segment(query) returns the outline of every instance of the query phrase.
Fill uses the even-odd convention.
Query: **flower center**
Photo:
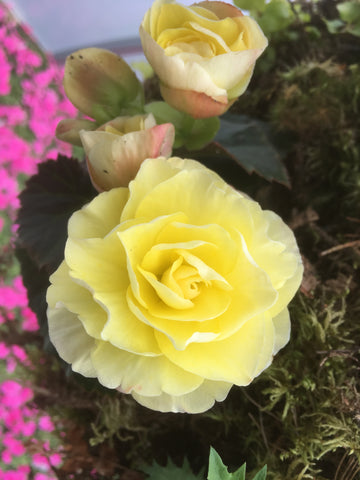
[[[185,263],[184,258],[180,255],[176,261],[164,272],[161,278],[161,282],[184,299],[188,299],[190,300],[198,296],[201,290],[201,283],[204,283],[198,271],[195,267]]]

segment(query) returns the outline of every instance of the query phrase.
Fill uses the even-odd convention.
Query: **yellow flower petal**
[[[225,400],[232,385],[228,383],[205,380],[196,390],[185,395],[173,396],[163,393],[158,396],[146,396],[133,392],[133,396],[136,401],[145,407],[162,412],[185,413],[195,414],[204,412],[211,408],[217,400],[219,402]]]
[[[275,330],[275,341],[273,354],[275,355],[277,352],[287,344],[290,338],[290,331],[291,329],[289,312],[287,308],[284,308],[279,314],[272,319]]]
[[[163,392],[170,395],[183,395],[193,391],[203,383],[203,378],[183,370],[171,362],[163,356],[155,357],[147,357],[140,355],[136,355],[116,348],[109,343],[100,341],[92,353],[91,357],[99,379],[100,383],[109,388],[116,388],[125,393],[137,393],[151,397],[159,395]]]
[[[47,313],[50,340],[57,350],[59,354],[64,360],[72,365],[72,370],[87,377],[96,377],[97,373],[93,366],[91,359],[91,353],[95,345],[95,340],[87,334],[77,315],[71,312],[60,302],[53,304],[48,301],[49,305]],[[51,285],[49,288],[52,289]]]
[[[77,315],[83,326],[87,334],[94,338],[100,339],[102,331],[105,325],[107,318],[106,312],[101,306],[94,302],[91,292],[74,282],[69,274],[69,269],[66,263],[62,263],[55,273],[50,278],[50,282],[54,284],[47,290],[47,300],[49,305],[56,305],[59,298],[62,299],[62,305],[70,312]]]
[[[70,269],[70,276],[80,283],[93,294],[94,300],[100,304],[107,313],[107,320],[100,337],[105,340],[109,340],[118,347],[128,351],[139,353],[143,355],[155,355],[160,354],[152,329],[138,320],[129,310],[126,299],[126,292],[130,283],[127,270],[125,254],[116,230],[104,239],[68,240],[65,251],[65,257]]]
[[[146,14],[140,28],[140,35],[145,55],[160,79],[161,92],[165,100],[175,108],[188,113],[196,118],[204,118],[224,113],[235,99],[244,92],[250,80],[255,63],[267,45],[267,40],[256,21],[244,15],[235,7],[222,2],[204,2],[188,7],[165,0],[155,2]],[[221,103],[221,108],[210,107],[211,102]],[[196,94],[200,94],[194,102]]]
[[[186,349],[181,351],[177,350],[167,336],[160,332],[156,331],[155,335],[157,339],[161,350],[167,358],[183,369],[210,380],[222,381],[236,384],[237,385],[247,385],[253,380],[257,373],[257,366],[259,358],[258,354],[254,356],[254,352],[259,352],[264,346],[265,336],[269,329],[264,327],[268,324],[272,328],[272,320],[260,315],[249,320],[233,335],[224,340],[205,343],[191,343]],[[274,339],[270,337],[271,349],[269,363],[273,353]]]
[[[127,188],[117,188],[105,193],[94,198],[91,204],[86,205],[81,209],[75,212],[71,217],[68,224],[68,234],[70,238],[102,238],[108,234],[120,221],[120,215],[128,199],[129,193]],[[117,208],[109,208],[108,205],[111,205]]]

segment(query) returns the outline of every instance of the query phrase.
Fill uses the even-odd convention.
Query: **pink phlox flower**
[[[4,117],[3,121],[8,125],[13,126],[25,123],[26,119],[26,113],[22,107],[15,105],[0,105],[0,117]]]
[[[19,201],[17,196],[18,194],[18,185],[16,180],[10,176],[4,168],[0,168],[0,210],[4,210],[9,207],[14,208],[19,208]]]
[[[11,91],[11,86],[10,82],[11,74],[11,66],[8,61],[5,53],[3,49],[1,47],[0,49],[0,95],[8,95]]]
[[[10,356],[7,360],[6,365],[6,370],[9,374],[13,373],[16,369],[17,365],[17,363],[14,357]]]
[[[28,480],[28,473],[29,472],[20,470],[21,467],[20,467],[16,469],[18,470],[10,470],[6,471],[3,473],[3,477],[0,477],[1,480]]]
[[[9,128],[4,126],[0,126],[0,164],[6,166],[7,170],[13,177],[20,173],[30,174],[33,173],[35,164],[34,160],[31,156],[31,146],[23,139],[19,137]]]
[[[49,468],[50,466],[49,461],[47,457],[38,453],[36,453],[32,456],[32,460],[33,466],[41,470],[46,472]]]
[[[47,475],[47,474],[42,473],[38,472],[40,473],[36,473],[34,477],[34,480],[56,480],[56,477]]]
[[[43,415],[45,416],[40,417],[38,424],[39,424],[39,428],[44,431],[50,432],[54,430],[54,425],[51,419],[48,415]]]
[[[12,456],[10,452],[6,449],[2,451],[1,455],[1,459],[4,464],[11,464],[12,462]]]
[[[7,449],[10,454],[14,456],[20,456],[24,454],[26,450],[24,446],[21,441],[13,437],[13,435],[9,433],[7,433],[6,435],[5,433],[3,440],[3,444]]]
[[[30,421],[23,424],[22,427],[21,432],[23,436],[32,436],[36,430],[37,426],[35,421],[31,420]]]
[[[9,354],[10,354],[10,350],[4,342],[0,342],[0,359],[6,359]]]
[[[27,306],[27,300],[26,291],[23,285],[21,277],[16,277],[13,282],[12,286],[4,285],[0,285],[0,296],[2,305],[8,309],[13,309],[19,307],[23,307]]]
[[[27,47],[24,41],[20,38],[16,32],[11,33],[13,34],[8,34],[2,41],[4,49],[12,56],[17,54],[18,52],[27,51]]]
[[[23,320],[22,327],[23,330],[31,332],[32,331],[37,331],[39,328],[39,326],[37,318],[35,314],[29,307],[25,307],[22,311],[22,316]]]
[[[30,400],[34,396],[30,388],[22,386],[22,385],[14,380],[5,380],[0,386],[0,393],[2,397],[1,400],[4,406],[11,407],[12,409],[17,408],[21,406]]]
[[[13,354],[19,361],[24,363],[27,359],[27,355],[25,350],[21,347],[18,345],[13,345],[11,348]]]
[[[42,59],[41,56],[29,49],[25,49],[23,50],[19,50],[16,55],[16,72],[18,75],[22,75],[26,73],[31,74],[34,69],[40,67],[42,63]]]
[[[54,453],[49,456],[50,463],[51,465],[56,467],[60,465],[62,462],[62,458],[60,454],[58,453]]]

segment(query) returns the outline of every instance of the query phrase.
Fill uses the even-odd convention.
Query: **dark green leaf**
[[[250,173],[254,171],[269,181],[274,180],[285,185],[289,186],[289,181],[287,172],[281,160],[282,152],[271,142],[271,135],[269,127],[265,122],[242,115],[226,114],[221,120],[221,124],[220,129],[215,139],[222,147],[226,149],[233,158]]]
[[[39,324],[41,333],[44,340],[44,348],[49,351],[54,352],[55,350],[50,341],[48,333],[48,328],[46,312],[47,308],[46,297],[46,292],[49,285],[49,273],[43,268],[39,268],[38,266],[29,255],[25,249],[17,247],[16,250],[16,256],[19,261],[21,268],[21,272],[23,283],[27,291],[28,303],[32,311],[36,314]]]
[[[20,195],[21,206],[18,215],[17,221],[19,225],[18,236],[18,246],[26,250],[32,261],[36,263],[39,269],[45,268],[48,273],[53,272],[63,260],[64,248],[67,236],[67,223],[72,213],[80,208],[97,194],[92,186],[87,173],[77,160],[59,156],[57,161],[51,160],[39,165],[38,173],[29,179],[24,190]]]

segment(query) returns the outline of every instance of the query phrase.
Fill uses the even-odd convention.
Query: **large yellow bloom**
[[[234,6],[221,1],[204,1],[188,7],[176,3],[172,0],[155,0],[154,4],[146,14],[140,28],[140,35],[145,55],[159,78],[162,96],[173,107],[186,112],[197,118],[201,118],[222,115],[246,89],[251,77],[256,60],[267,46],[267,40],[257,23]]]
[[[274,354],[288,342],[290,327],[287,305],[300,285],[303,268],[293,233],[274,212],[262,210],[257,203],[231,188],[220,177],[197,162],[178,158],[147,159],[128,188],[115,188],[101,194],[70,218],[64,262],[52,276],[47,295],[50,338],[61,356],[78,372],[89,377],[97,377],[102,385],[131,394],[139,403],[155,410],[198,413],[209,409],[215,401],[223,400],[233,384],[246,386],[271,363]]]

